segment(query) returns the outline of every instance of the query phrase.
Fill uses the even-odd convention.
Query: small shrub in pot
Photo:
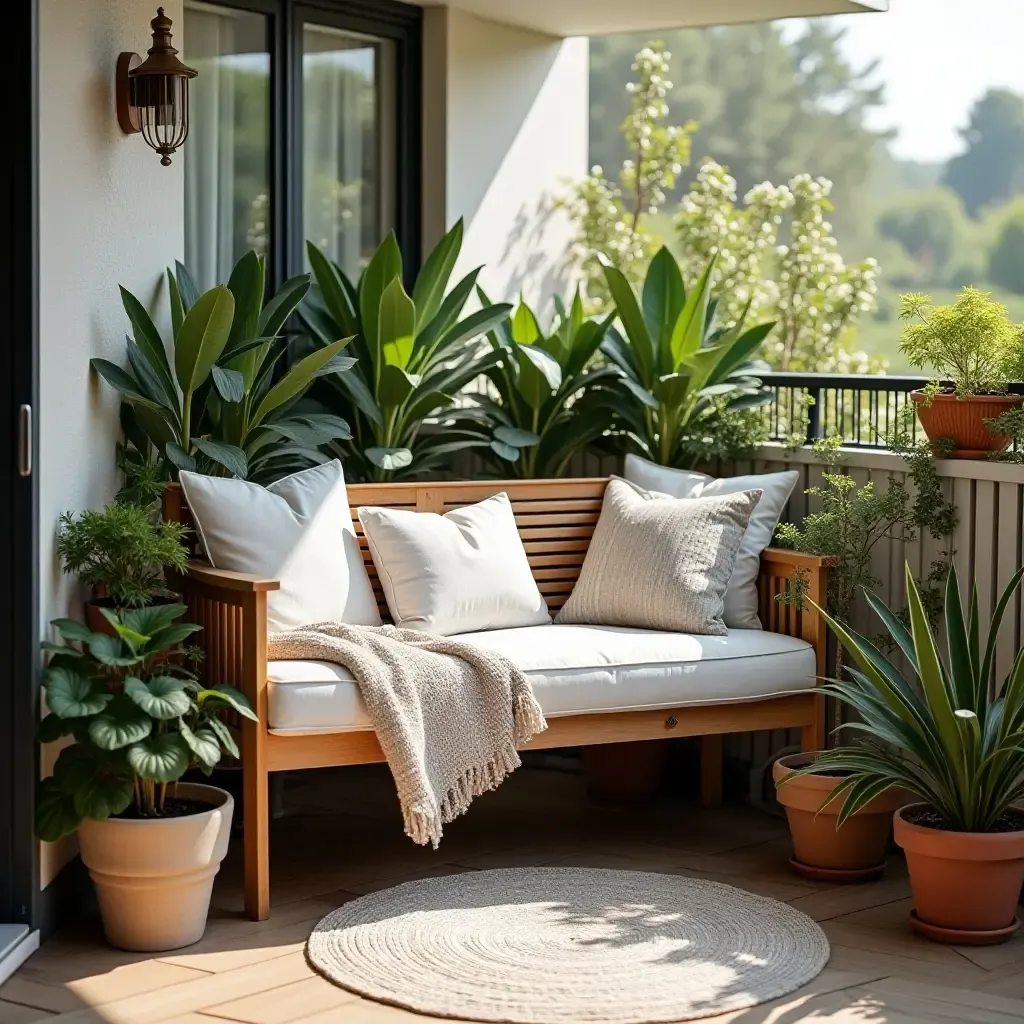
[[[120,948],[151,951],[176,948],[198,941],[204,931],[213,879],[226,852],[233,807],[231,797],[221,789],[177,781],[194,765],[209,773],[226,754],[238,757],[236,742],[220,715],[230,709],[250,719],[255,717],[245,696],[227,686],[204,687],[188,667],[191,652],[182,644],[201,627],[181,622],[185,605],[169,604],[120,611],[102,610],[115,635],[93,631],[71,618],[53,622],[64,643],[42,645],[51,655],[42,680],[48,713],[39,726],[42,743],[74,740],[60,751],[51,774],[38,785],[35,828],[41,840],[54,841],[77,829],[83,861],[94,880],[107,939]]]

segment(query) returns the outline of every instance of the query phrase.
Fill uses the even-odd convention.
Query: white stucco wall
[[[111,389],[90,374],[89,360],[96,355],[123,362],[127,324],[117,290],[121,283],[150,305],[157,299],[162,268],[183,254],[183,179],[180,159],[166,169],[139,136],[124,136],[118,128],[114,106],[114,67],[121,50],[145,51],[149,44],[149,22],[156,9],[133,0],[39,0],[41,57],[39,146],[40,316],[40,407],[38,411],[39,446],[41,618],[46,632],[52,617],[80,612],[81,595],[74,581],[62,576],[53,551],[53,529],[60,512],[100,506],[112,497],[117,487],[114,444],[118,434],[118,401]],[[44,887],[67,858],[67,848],[44,846],[41,867]],[[161,0],[167,14],[180,29],[182,0]]]
[[[566,179],[578,179],[588,171],[588,40],[581,38],[564,40],[487,20],[456,9],[428,8],[425,12],[425,240],[429,247],[443,227],[451,226],[461,215],[466,221],[466,240],[456,275],[480,264],[487,265],[480,281],[494,298],[512,298],[522,289],[529,300],[545,308],[552,293],[570,287],[571,272],[565,259],[572,233],[564,215],[551,209],[551,199],[565,189]]]

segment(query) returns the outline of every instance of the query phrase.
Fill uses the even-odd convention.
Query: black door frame
[[[0,623],[0,921],[38,927],[39,893],[38,856],[33,830],[34,791],[39,769],[35,730],[38,715],[39,653],[38,492],[38,310],[37,67],[38,57],[37,0],[18,0],[4,9],[5,57],[0,63],[0,94],[8,96],[4,156],[0,163],[0,424]]]

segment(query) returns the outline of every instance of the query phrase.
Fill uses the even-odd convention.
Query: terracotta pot
[[[195,943],[204,935],[213,881],[227,850],[234,802],[225,790],[193,783],[178,783],[176,795],[210,804],[209,811],[175,818],[85,820],[78,831],[82,859],[95,883],[104,929],[109,942],[120,949],[151,952],[175,949]]]
[[[901,790],[893,789],[875,798],[837,829],[837,818],[845,802],[845,795],[819,811],[828,796],[843,779],[833,775],[809,775],[795,778],[777,788],[777,798],[785,808],[794,851],[793,867],[807,877],[843,882],[865,881],[879,876],[884,869],[886,847],[890,833],[893,812],[907,800]],[[776,784],[792,775],[793,771],[808,764],[818,754],[802,753],[779,758],[772,768]]]
[[[927,805],[918,803],[902,808],[894,817],[894,839],[905,851],[914,902],[915,918],[925,926],[919,929],[931,937],[959,943],[983,944],[1007,939],[1015,928],[1016,905],[1024,879],[1024,831],[996,833],[969,833],[948,831],[921,826],[906,820],[906,815]]]
[[[586,746],[582,752],[588,795],[593,799],[612,802],[627,801],[651,797],[660,785],[668,758],[668,744],[662,740],[652,740]]]
[[[923,391],[913,391],[911,395],[922,427],[929,440],[951,439],[956,447],[951,457],[981,459],[990,453],[1007,450],[1011,442],[1011,437],[992,434],[985,428],[984,420],[997,418],[1004,412],[1024,405],[1024,395],[990,395],[959,398],[951,394],[939,394],[932,397],[930,404],[925,404],[926,398]]]

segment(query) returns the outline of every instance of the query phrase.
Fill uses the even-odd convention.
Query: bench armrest
[[[806,553],[784,548],[768,547],[761,552],[761,562],[777,566],[786,566],[810,569],[827,568],[837,564],[837,559],[833,556],[826,556]]]
[[[280,590],[280,581],[255,575],[215,568],[207,563],[198,561],[190,561],[188,567],[188,577],[192,580],[210,587],[226,590],[246,592],[266,592]]]

